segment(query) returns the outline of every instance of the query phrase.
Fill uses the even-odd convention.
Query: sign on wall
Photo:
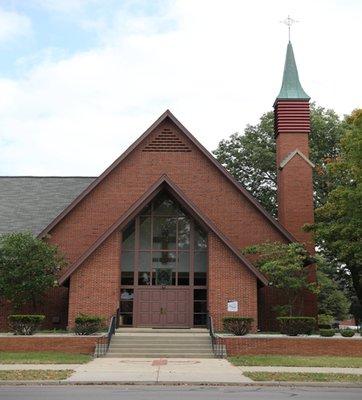
[[[228,300],[227,307],[227,311],[230,312],[237,312],[238,310],[238,301],[234,300]]]

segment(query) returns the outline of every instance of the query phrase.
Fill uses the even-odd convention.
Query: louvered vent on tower
[[[142,151],[147,152],[190,152],[191,150],[188,145],[183,142],[172,130],[168,128],[164,128],[155,138],[144,147]]]

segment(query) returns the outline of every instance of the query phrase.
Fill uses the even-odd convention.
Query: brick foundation
[[[269,337],[264,338],[262,337],[239,337],[225,338],[224,341],[226,345],[228,356],[245,355],[288,355],[311,356],[339,356],[362,357],[362,338],[330,338],[310,337],[306,338],[298,337]]]
[[[96,342],[99,336],[89,336],[85,337],[79,336],[62,336],[58,337],[50,336],[21,336],[23,337],[15,336],[11,336],[9,337],[0,337],[0,351],[22,352],[43,351],[52,351],[70,353],[94,354]]]

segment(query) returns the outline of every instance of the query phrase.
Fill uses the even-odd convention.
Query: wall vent
[[[144,147],[142,151],[147,152],[191,152],[190,147],[181,140],[172,130],[168,128],[164,128],[155,138]]]

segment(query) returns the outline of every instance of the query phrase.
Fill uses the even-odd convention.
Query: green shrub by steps
[[[332,325],[334,319],[332,315],[324,314],[319,314],[318,317],[318,325],[319,329],[331,329]]]
[[[252,321],[253,323],[253,318],[245,317],[224,317],[223,320],[223,326],[225,331],[231,333],[238,336],[242,336],[250,332]]]
[[[355,335],[355,331],[351,329],[347,328],[345,329],[341,329],[340,332],[341,336],[346,337],[353,337]]]
[[[40,326],[45,317],[44,315],[34,315],[28,314],[30,315],[8,315],[8,323],[11,329],[15,335],[32,335]]]
[[[335,334],[335,330],[333,329],[321,329],[319,330],[320,336],[325,337],[333,337]]]
[[[311,317],[279,317],[277,318],[280,328],[280,332],[287,335],[291,336],[295,336],[299,334],[305,334],[310,335],[314,331],[316,322],[315,318]]]
[[[75,319],[75,328],[74,330],[75,334],[80,335],[89,335],[97,332],[101,330],[103,322],[103,318],[99,316],[82,314],[79,314]]]

